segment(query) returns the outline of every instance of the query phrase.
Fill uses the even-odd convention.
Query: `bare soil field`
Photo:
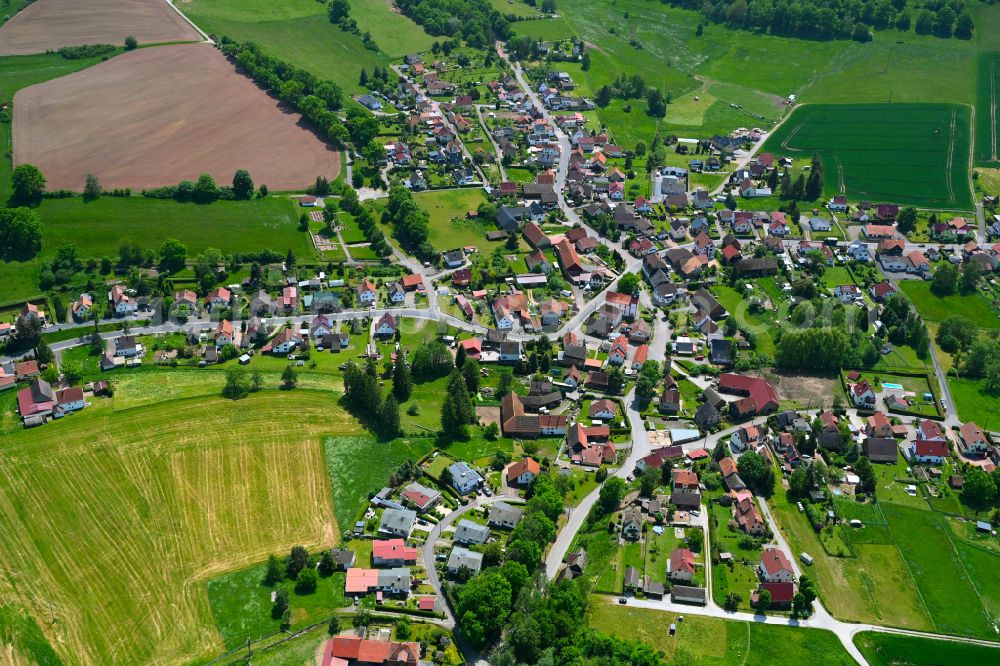
[[[324,175],[332,179],[340,172],[340,154],[299,123],[299,116],[288,111],[239,73],[225,57],[208,44],[187,44],[151,48],[128,52],[83,71],[21,90],[15,97],[13,164],[33,163],[47,176],[49,189],[82,189],[86,173],[96,174],[104,188],[129,187],[134,189],[175,184],[184,179],[196,180],[201,173],[210,173],[219,184],[228,184],[237,168],[248,169],[257,184],[267,184],[271,190],[297,189]]]
[[[201,41],[201,35],[163,0],[38,0],[26,7],[0,28],[0,55],[21,55],[41,53],[62,47],[97,43],[121,45],[127,36],[134,36],[141,43],[184,41]]]
[[[836,377],[820,377],[804,375],[786,374],[774,369],[766,369],[763,376],[774,385],[780,401],[793,401],[801,403],[802,408],[813,408],[828,407],[832,406],[834,395],[840,393],[839,382]]]

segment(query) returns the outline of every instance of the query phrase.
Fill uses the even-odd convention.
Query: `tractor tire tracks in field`
[[[948,201],[953,204],[956,199],[954,190],[953,179],[954,147],[955,147],[957,116],[957,110],[952,109],[948,141],[948,150],[945,171],[945,176],[948,193]]]

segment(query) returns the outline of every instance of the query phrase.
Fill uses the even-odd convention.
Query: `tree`
[[[236,400],[244,397],[248,394],[251,387],[248,373],[245,368],[238,366],[228,366],[225,371],[225,384],[222,392],[223,396],[233,400]]]
[[[723,605],[724,609],[731,612],[735,612],[739,607],[743,600],[743,596],[738,593],[732,592],[727,595]]]
[[[348,0],[333,0],[329,3],[328,10],[328,16],[331,23],[339,23],[344,19],[348,17],[350,12],[350,5]]]
[[[764,613],[770,608],[772,595],[770,591],[766,589],[758,591],[758,599],[756,608],[759,612]]]
[[[332,615],[327,628],[329,636],[334,636],[340,633],[341,629],[341,623],[340,618],[337,614]]]
[[[497,397],[502,397],[511,391],[513,383],[513,378],[512,373],[501,371],[499,377]]]
[[[131,36],[127,36],[124,42],[125,47],[127,51],[135,50],[138,46],[138,42],[135,37],[130,35]]]
[[[399,402],[404,402],[408,400],[412,392],[412,386],[413,384],[409,366],[407,362],[404,354],[397,354],[397,359],[393,367],[393,394]]]
[[[447,346],[439,341],[419,345],[413,354],[410,368],[414,377],[423,381],[433,380],[448,375],[454,368],[454,360]]]
[[[606,515],[616,511],[626,492],[626,485],[623,479],[619,477],[611,477],[603,485],[599,493],[599,504],[604,514]]]
[[[300,571],[309,566],[309,556],[308,551],[302,546],[298,545],[292,547],[288,558],[285,564],[285,573],[288,578],[292,579],[296,579]]]
[[[186,264],[187,248],[177,240],[172,238],[167,238],[161,245],[158,252],[160,259],[160,269],[166,272],[173,273],[183,270]]]
[[[773,493],[774,477],[773,467],[756,451],[748,451],[739,457],[737,465],[740,476],[748,486],[757,494],[768,498]]]
[[[461,369],[466,361],[467,355],[466,349],[463,345],[459,345],[456,352],[454,363],[457,368]]]
[[[307,566],[300,570],[296,578],[295,591],[299,594],[310,594],[316,591],[318,582],[318,577],[316,569],[311,566]]]
[[[377,428],[380,435],[386,439],[391,439],[397,436],[401,430],[401,425],[399,409],[399,404],[391,393],[383,402],[379,410],[378,415]]]
[[[499,635],[510,612],[512,603],[512,590],[510,582],[499,572],[488,572],[470,579],[461,592],[457,606],[457,615],[460,626],[471,643],[477,647],[482,647],[490,640]]]
[[[85,177],[85,182],[83,194],[85,200],[93,200],[99,198],[102,192],[98,177],[92,174],[87,174]]]
[[[282,580],[283,574],[279,558],[276,555],[272,554],[268,557],[265,574],[263,581],[264,585],[269,586],[274,585]]]
[[[38,213],[34,210],[24,207],[16,208],[0,208],[0,258],[11,260],[25,260],[29,259],[38,253],[42,246],[43,227]]]
[[[817,153],[813,158],[809,177],[805,185],[804,192],[804,198],[808,200],[814,200],[822,196],[824,183],[824,174],[823,163]]]
[[[13,198],[17,203],[36,203],[40,200],[45,189],[46,179],[38,167],[32,164],[24,163],[15,168],[12,176]]]
[[[461,369],[462,375],[470,395],[476,395],[479,391],[480,369],[479,363],[474,359],[468,359]]]
[[[621,293],[630,294],[634,294],[638,291],[639,285],[637,274],[629,272],[622,275],[618,281],[618,291]]]
[[[945,319],[941,324],[937,333],[937,341],[944,351],[952,353],[958,350],[968,350],[978,335],[978,328],[973,321],[962,315],[952,315]]]
[[[966,11],[963,11],[958,17],[954,32],[954,37],[961,39],[971,39],[974,29],[973,20],[970,14]]]
[[[656,488],[660,483],[661,479],[661,471],[651,466],[645,469],[640,477],[640,496],[647,498],[651,498]]]
[[[254,193],[254,184],[250,174],[246,169],[238,169],[235,173],[233,178],[232,185],[233,192],[236,197],[240,199],[249,199],[253,197]]]
[[[446,437],[453,439],[464,439],[467,435],[467,425],[475,422],[475,415],[470,396],[463,377],[459,369],[454,369],[451,374],[447,386],[445,399],[442,405],[441,415],[442,430]]]
[[[931,282],[931,290],[935,295],[942,296],[952,295],[957,292],[959,276],[959,272],[957,268],[949,262],[944,262],[934,270]]]
[[[287,267],[293,267],[296,263],[296,258],[294,253],[290,247],[287,251],[286,256],[285,262]]]
[[[899,231],[905,234],[909,234],[916,229],[918,214],[915,207],[910,206],[900,210],[897,220],[897,224]]]
[[[976,291],[979,279],[982,273],[982,269],[975,262],[967,262],[963,267],[961,271],[960,290],[963,294],[970,294]]]
[[[971,506],[981,508],[988,506],[996,497],[997,487],[994,478],[978,467],[973,467],[964,475],[964,484],[961,497]]]
[[[193,197],[195,201],[203,203],[211,201],[217,198],[218,194],[218,187],[213,177],[208,172],[200,175],[196,184]]]
[[[296,387],[298,379],[298,374],[292,365],[288,364],[281,375],[282,383],[281,387],[286,390],[290,390]]]
[[[603,108],[608,106],[612,99],[612,93],[610,87],[604,84],[598,91],[595,102],[599,107]]]
[[[877,478],[871,463],[867,456],[861,456],[857,461],[854,466],[856,473],[860,480],[860,489],[864,492],[875,496],[877,485]]]
[[[555,0],[543,0],[541,5],[541,9],[543,13],[550,14],[555,13],[556,9],[556,5]]]
[[[274,604],[272,608],[272,618],[275,619],[283,618],[289,609],[289,595],[288,590],[284,587],[280,587],[275,591]]]
[[[581,67],[582,71],[589,71],[591,66],[591,57],[589,51],[585,50],[582,56],[581,61]]]

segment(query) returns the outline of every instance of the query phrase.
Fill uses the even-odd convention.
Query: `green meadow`
[[[361,69],[365,68],[369,73],[377,66],[388,66],[391,54],[366,49],[360,37],[344,31],[329,21],[325,4],[310,0],[286,0],[276,3],[265,0],[193,0],[178,7],[205,32],[219,37],[226,36],[238,41],[254,41],[267,53],[305,69],[317,76],[337,82],[348,93],[361,92],[358,81]],[[381,49],[393,44],[385,32],[380,33],[369,27]],[[360,25],[366,13],[358,5],[364,3],[354,2],[351,13]],[[395,25],[387,8],[377,16],[385,26]]]

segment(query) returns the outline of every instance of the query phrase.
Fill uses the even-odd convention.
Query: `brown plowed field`
[[[49,189],[82,189],[86,173],[96,174],[104,188],[129,187],[134,189],[175,184],[184,179],[196,180],[200,173],[210,173],[220,185],[230,183],[235,169],[248,168],[255,182],[276,190],[299,189],[321,176],[335,178],[340,172],[340,152],[328,146],[299,123],[299,115],[287,111],[235,69],[224,56],[208,44],[188,44],[141,49],[121,55],[83,71],[21,90],[14,98],[14,164],[35,163],[47,177]]]
[[[163,0],[38,0],[26,7],[0,28],[0,55],[20,55],[41,53],[67,46],[99,43],[121,45],[127,36],[134,36],[141,43],[181,41],[197,41],[201,39],[200,34]]]

